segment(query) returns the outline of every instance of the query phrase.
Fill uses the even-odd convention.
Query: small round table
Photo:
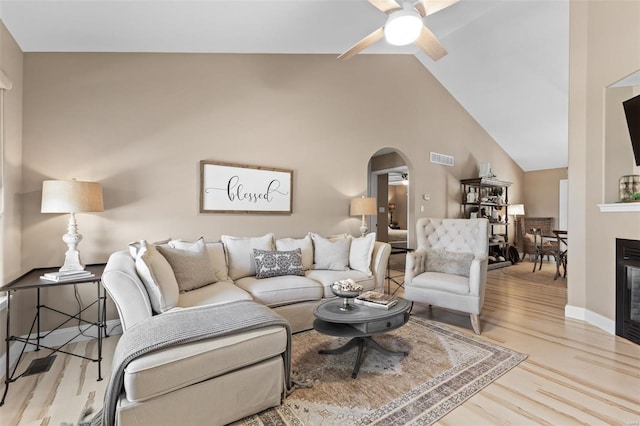
[[[321,303],[316,306],[313,313],[316,318],[313,324],[314,330],[327,335],[341,337],[351,337],[351,340],[339,348],[333,349],[320,350],[319,354],[341,354],[354,347],[359,347],[352,375],[353,380],[357,377],[362,359],[362,354],[365,347],[374,349],[388,356],[407,356],[409,352],[396,352],[388,350],[375,341],[372,336],[390,331],[399,328],[408,322],[409,318],[410,303],[406,299],[398,298],[397,304],[388,310],[356,304],[352,305],[354,309],[347,311],[340,310],[343,301],[339,299],[332,299]]]

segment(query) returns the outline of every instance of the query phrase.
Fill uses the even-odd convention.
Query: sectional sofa
[[[152,243],[143,240],[130,244],[129,249],[116,252],[110,256],[102,278],[104,286],[116,305],[125,335],[130,329],[145,327],[162,317],[165,321],[180,312],[215,309],[229,316],[231,304],[265,306],[286,320],[284,325],[255,328],[147,353],[130,362],[124,370],[114,416],[115,424],[225,424],[279,404],[287,390],[285,352],[290,344],[290,334],[312,328],[314,306],[324,299],[334,297],[330,287],[335,281],[351,278],[366,289],[382,291],[391,245],[375,241],[375,234],[355,238],[345,234],[328,237],[310,233],[302,238],[277,238],[272,234],[254,237],[239,237],[224,235],[217,242],[172,240]]]

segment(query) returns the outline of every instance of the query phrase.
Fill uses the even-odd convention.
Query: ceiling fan
[[[361,40],[341,55],[337,59],[348,59],[373,44],[384,38],[391,44],[401,46],[414,42],[436,62],[448,53],[435,36],[424,24],[422,18],[437,12],[459,1],[460,0],[417,0],[414,4],[410,1],[402,1],[402,6],[395,0],[368,0],[371,4],[389,16],[384,26],[376,30]]]

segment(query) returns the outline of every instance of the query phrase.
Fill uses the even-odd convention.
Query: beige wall
[[[42,180],[75,178],[102,182],[104,187],[105,213],[77,215],[81,234],[85,235],[80,247],[84,262],[105,262],[111,252],[125,248],[129,241],[140,239],[158,240],[169,237],[217,239],[221,234],[254,235],[272,231],[278,236],[300,236],[308,232],[358,234],[359,219],[349,216],[349,199],[366,193],[369,160],[380,148],[393,147],[401,152],[411,172],[410,199],[429,194],[432,199],[411,204],[413,219],[424,215],[458,217],[460,210],[460,179],[477,176],[477,162],[489,161],[500,179],[514,182],[513,196],[518,199],[523,172],[413,56],[363,55],[340,62],[332,55],[106,54],[64,54],[26,53],[25,57],[22,269],[61,263],[65,247],[59,239],[66,229],[66,216],[39,213]],[[292,216],[198,214],[198,162],[203,159],[294,169],[294,200]],[[429,151],[456,156],[456,167],[446,167],[429,163]],[[73,296],[64,290],[48,296],[53,300],[73,304]]]
[[[2,187],[5,205],[0,217],[0,275],[2,279],[2,284],[9,282],[21,274],[21,204],[18,197],[21,192],[22,156],[22,92],[23,54],[4,24],[0,22],[0,68],[12,82],[12,88],[4,93],[4,152],[0,154],[3,162],[4,172]],[[0,342],[5,342],[5,333],[6,309],[0,312]],[[19,301],[15,300],[17,311],[21,308]],[[4,343],[0,348],[0,355],[4,354]]]
[[[523,191],[524,195],[523,203],[525,207],[525,216],[532,217],[555,217],[556,228],[559,223],[559,186],[560,180],[567,179],[567,168],[559,168],[537,171],[525,172],[524,177]]]
[[[637,212],[623,213],[601,213],[596,205],[605,201],[604,183],[605,169],[605,137],[604,118],[606,114],[606,87],[640,68],[640,1],[572,1],[570,7],[570,88],[569,131],[569,224],[570,240],[568,290],[568,310],[582,310],[596,322],[602,319],[615,321],[615,238],[640,239],[640,216]],[[607,162],[606,167],[618,167],[622,170],[628,170],[633,159],[629,158],[618,164]]]

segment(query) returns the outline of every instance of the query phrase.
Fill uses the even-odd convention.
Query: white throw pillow
[[[165,312],[177,306],[179,295],[179,287],[172,268],[166,258],[160,254],[154,245],[142,240],[139,245],[135,262],[137,272],[146,287],[149,298],[153,311],[157,313]]]
[[[136,259],[140,250],[141,246],[142,246],[141,241],[135,241],[128,244],[130,254],[134,260]],[[171,238],[168,239],[159,241],[151,243],[155,246],[164,245],[168,244],[171,239]]]
[[[167,245],[157,247],[158,251],[167,259],[173,270],[180,292],[184,293],[216,282],[216,278],[205,244],[204,239],[200,238],[195,242],[188,245],[171,242]],[[176,248],[177,244],[182,248]]]
[[[276,240],[276,251],[293,251],[299,248],[301,251],[302,259],[302,263],[304,270],[310,270],[313,266],[313,244],[310,236],[308,235],[301,239],[285,238]]]
[[[249,276],[254,276],[256,273],[253,249],[266,250],[273,250],[274,243],[274,234],[270,233],[260,237],[238,237],[223,235],[221,237],[227,256],[228,271],[229,277],[233,280]]]
[[[337,271],[348,270],[349,260],[349,251],[351,239],[347,238],[338,238],[332,241],[317,234],[312,233],[310,234],[314,244],[314,269],[339,270]]]
[[[356,238],[351,237],[351,241],[349,253],[349,267],[354,270],[364,272],[371,276],[372,274],[370,267],[372,255],[376,238],[376,233],[370,233],[365,236]]]

